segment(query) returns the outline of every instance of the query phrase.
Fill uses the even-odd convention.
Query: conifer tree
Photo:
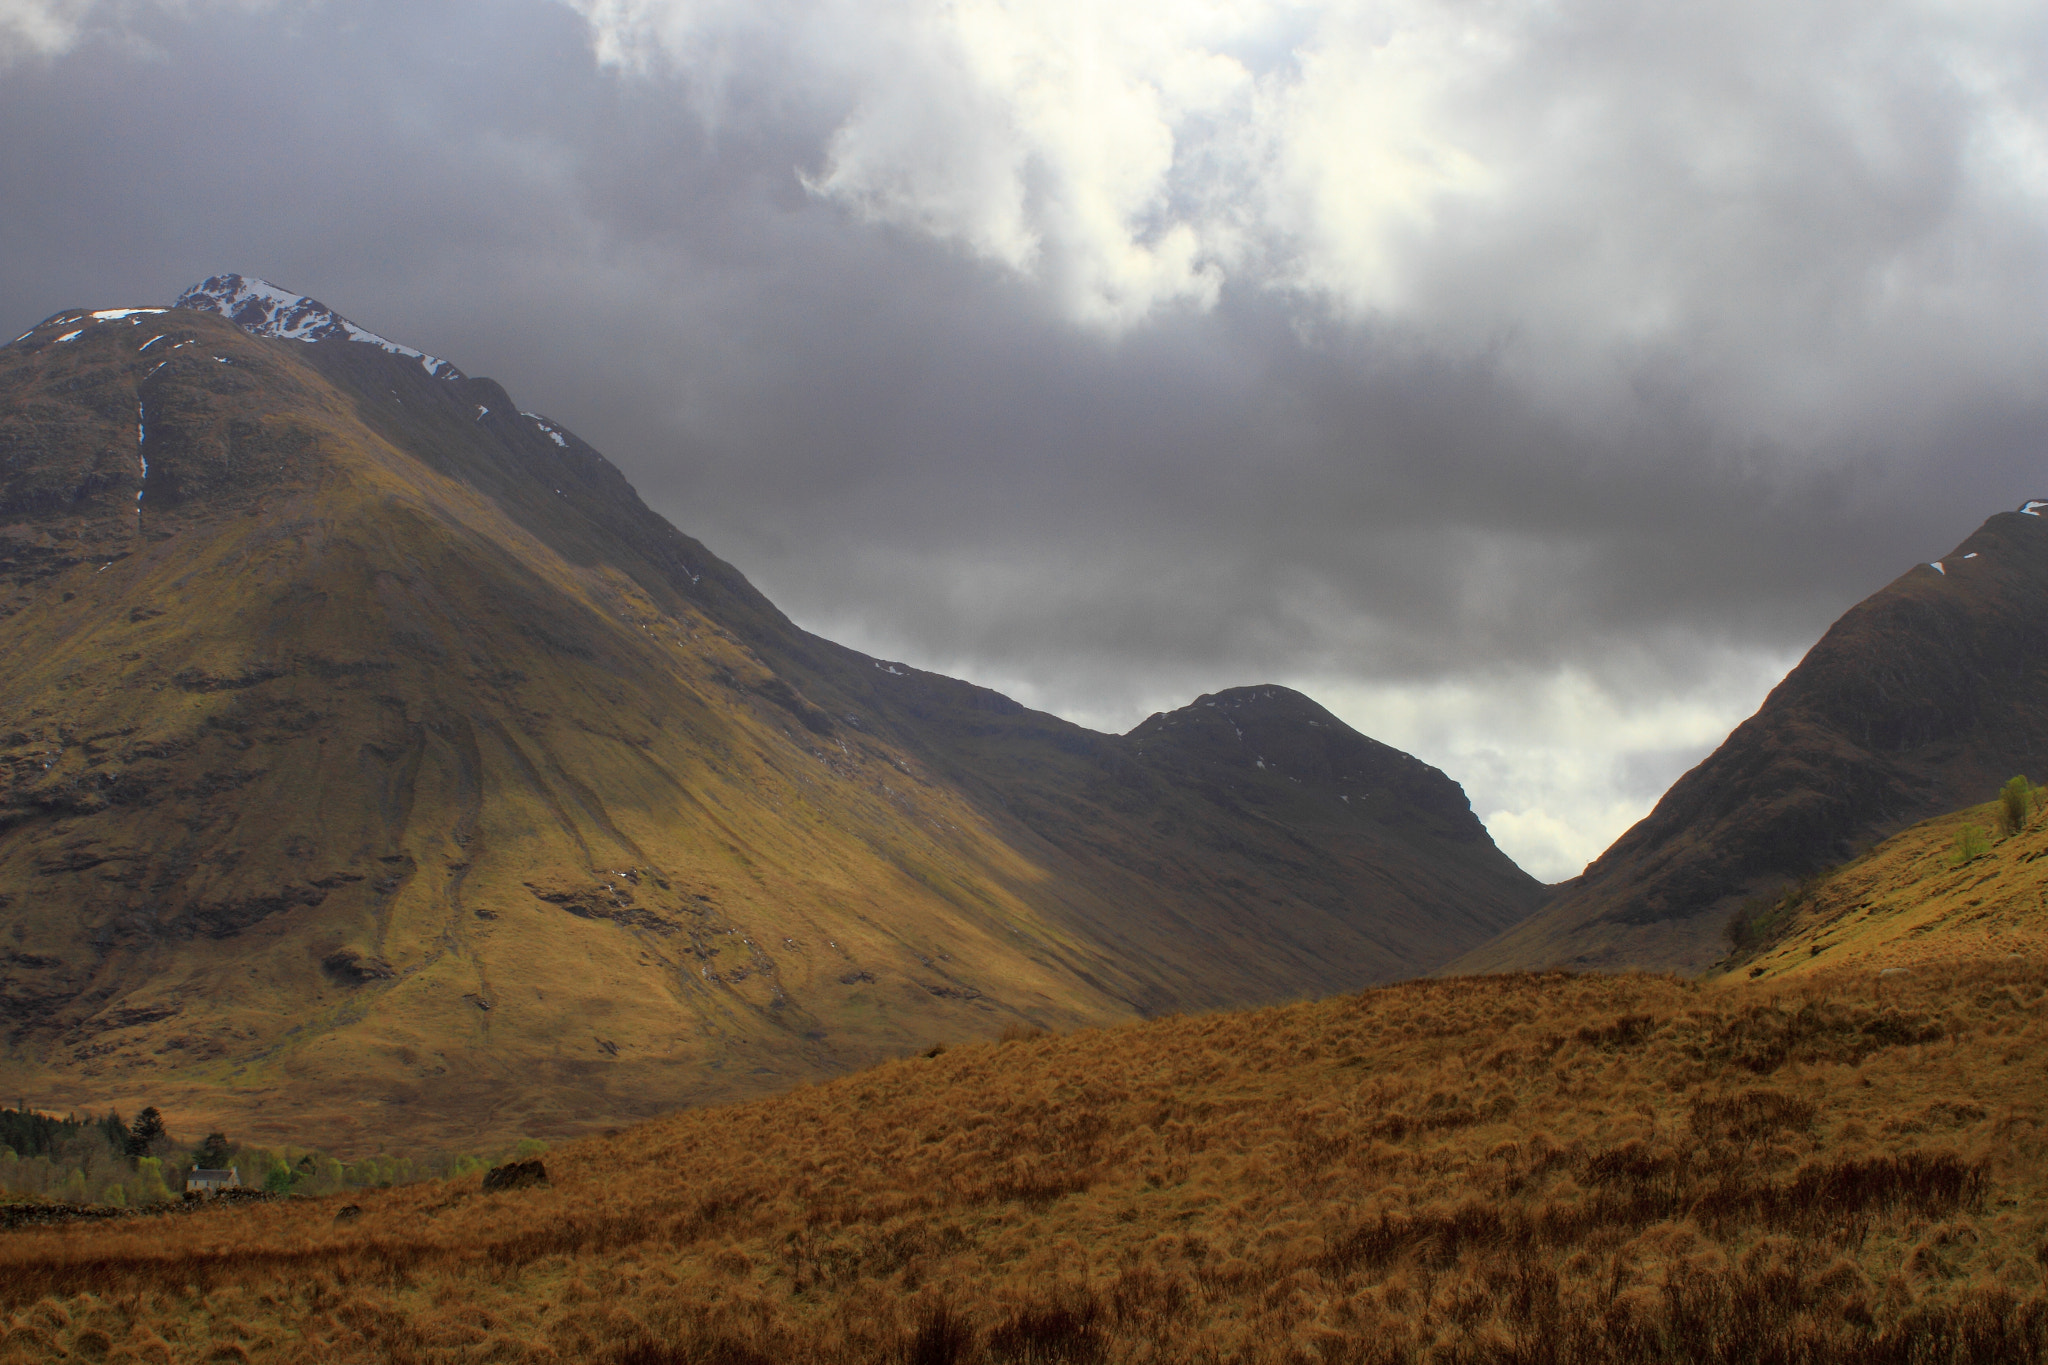
[[[160,1113],[154,1106],[148,1106],[138,1114],[131,1129],[127,1144],[127,1155],[137,1158],[147,1157],[155,1140],[164,1136],[166,1132]]]
[[[231,1147],[225,1135],[215,1131],[207,1136],[198,1155],[198,1165],[205,1168],[218,1169],[225,1168],[231,1155]]]

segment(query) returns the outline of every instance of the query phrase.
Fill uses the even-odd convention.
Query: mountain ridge
[[[429,376],[460,380],[467,377],[449,362],[388,339],[355,324],[316,299],[294,293],[259,278],[230,273],[213,276],[179,294],[171,308],[216,312],[254,336],[309,342],[338,339],[372,345],[388,353],[417,361]]]

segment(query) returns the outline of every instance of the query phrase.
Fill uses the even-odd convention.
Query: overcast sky
[[[740,568],[802,624],[870,652],[967,677],[1105,730],[1231,684],[1285,682],[1460,779],[1503,848],[1545,880],[1573,875],[1727,733],[1844,608],[2048,484],[2048,4],[1956,1],[1370,0],[1352,2],[997,0],[0,0],[0,320],[21,329],[62,307],[166,300],[207,274],[236,269],[316,296],[361,324],[493,377],[612,456],[654,506]]]

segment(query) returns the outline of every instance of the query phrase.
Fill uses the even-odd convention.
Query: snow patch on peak
[[[392,354],[418,361],[429,375],[453,380],[465,377],[453,364],[390,340],[357,326],[315,299],[288,291],[258,278],[225,273],[214,276],[180,294],[173,307],[217,312],[253,335],[309,342],[338,338],[373,345]]]
[[[2048,506],[2048,501],[2036,500],[2028,500],[2017,510],[2023,515],[2040,516],[2038,509]]]
[[[521,416],[531,421],[559,447],[566,449],[568,444],[560,430],[539,414],[528,412],[520,412]]]

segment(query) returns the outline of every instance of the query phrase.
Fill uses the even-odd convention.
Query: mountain
[[[2029,501],[2016,512],[1996,514],[1943,560],[1917,565],[1845,614],[1743,724],[1713,754],[1679,780],[1651,811],[1538,914],[1452,964],[1446,971],[1491,971],[1552,966],[1701,970],[1723,955],[1722,931],[1735,907],[1847,859],[1908,824],[1985,800],[2014,774],[2048,775],[2048,524],[2039,513],[2048,503]]]
[[[1233,688],[1114,736],[1090,732],[974,685],[861,654],[798,629],[737,572],[644,506],[618,470],[561,423],[521,410],[501,386],[353,325],[316,301],[240,276],[219,276],[163,307],[62,312],[0,350],[0,1030],[0,1087],[49,1107],[157,1104],[174,1121],[355,1143],[574,1131],[680,1105],[777,1089],[945,1039],[1275,1001],[1424,973],[1532,912],[1545,892],[1495,848],[1454,782],[1281,687]]]

